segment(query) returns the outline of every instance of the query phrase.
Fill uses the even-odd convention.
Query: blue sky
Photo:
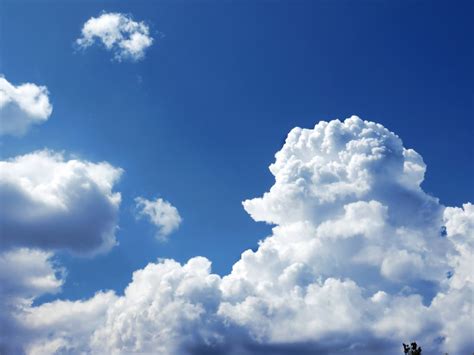
[[[268,168],[292,127],[312,128],[320,120],[343,119],[355,115],[381,124],[401,137],[405,147],[416,149],[428,167],[422,188],[446,206],[455,206],[474,200],[473,119],[472,83],[474,62],[472,21],[473,3],[469,1],[310,1],[19,1],[2,0],[0,7],[0,72],[12,83],[30,82],[47,86],[54,109],[48,122],[34,127],[23,137],[2,136],[0,153],[2,160],[44,148],[61,151],[92,162],[106,161],[125,170],[114,190],[122,193],[117,236],[119,245],[104,255],[81,258],[60,251],[56,258],[67,270],[67,278],[60,294],[38,297],[37,304],[57,298],[73,300],[91,297],[98,290],[111,289],[121,294],[130,281],[132,272],[159,258],[171,258],[181,262],[200,254],[212,261],[214,273],[227,275],[244,250],[257,247],[257,242],[272,233],[270,225],[253,221],[242,206],[242,201],[263,195],[275,181]],[[81,51],[74,45],[84,23],[103,12],[125,13],[149,25],[154,42],[141,61],[118,61],[99,44]],[[184,221],[165,243],[155,240],[153,227],[144,220],[137,220],[134,199],[137,195],[149,198],[161,197],[176,206]]]

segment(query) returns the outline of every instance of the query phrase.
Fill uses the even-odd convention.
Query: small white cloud
[[[52,112],[52,106],[49,100],[47,87],[41,86],[31,83],[26,83],[16,86],[12,84],[0,74],[0,135],[23,135],[32,125],[45,122],[50,116]]]
[[[152,45],[153,39],[150,35],[149,27],[143,22],[136,22],[128,15],[117,13],[104,13],[98,17],[92,17],[85,23],[81,31],[82,37],[76,40],[76,44],[81,48],[86,48],[94,44],[96,40],[101,41],[105,48],[113,53],[114,57],[117,61],[127,60],[138,61],[144,57],[146,49]]]
[[[157,228],[156,239],[166,239],[166,237],[178,228],[182,220],[177,209],[167,201],[160,198],[154,200],[148,200],[142,197],[137,197],[135,200],[139,218],[140,217],[144,217]]]
[[[93,163],[76,159],[66,160],[63,154],[43,150],[16,157],[5,161],[0,161],[0,225],[2,237],[0,241],[0,248],[27,247],[34,247],[46,250],[66,249],[76,253],[94,253],[108,250],[116,244],[115,233],[119,207],[121,199],[120,193],[113,192],[114,185],[123,171],[105,162]]]

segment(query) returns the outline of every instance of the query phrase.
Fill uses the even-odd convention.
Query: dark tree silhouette
[[[416,342],[412,342],[409,347],[407,344],[403,343],[404,354],[413,355],[420,355],[422,351],[422,348],[418,346]]]

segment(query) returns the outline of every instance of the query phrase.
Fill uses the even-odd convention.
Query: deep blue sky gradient
[[[240,205],[243,199],[259,196],[272,185],[273,179],[267,168],[292,127],[312,127],[319,121],[358,115],[362,118],[379,122],[402,137],[406,147],[414,148],[422,155],[429,168],[423,187],[448,206],[474,200],[473,95],[474,72],[473,29],[474,1],[397,1],[393,0],[347,1],[37,1],[0,0],[0,70],[11,83],[31,82],[48,86],[55,111],[48,122],[35,128],[22,138],[7,137],[1,138],[0,153],[3,159],[46,147],[94,161],[107,161],[126,170],[117,188],[123,198],[120,215],[119,246],[104,256],[83,259],[62,255],[58,258],[68,268],[68,279],[60,298],[84,298],[105,287],[121,292],[131,279],[131,272],[158,258],[173,258],[183,262],[192,256],[203,255],[213,261],[213,271],[226,274],[242,251],[256,246],[257,241],[270,233],[270,226],[253,222]],[[141,63],[113,62],[111,54],[98,45],[79,52],[73,45],[84,22],[103,11],[129,13],[151,25],[155,42]],[[143,221],[135,221],[132,199],[137,196],[162,197],[177,207],[185,221],[166,244],[153,239],[153,229]]]

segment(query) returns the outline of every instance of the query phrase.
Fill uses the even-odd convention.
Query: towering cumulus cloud
[[[31,83],[26,83],[16,86],[7,81],[1,74],[0,77],[0,135],[23,135],[32,125],[42,123],[48,119],[52,112],[52,106],[49,101],[48,92],[46,86],[41,86]]]
[[[23,349],[32,354],[42,352],[112,354],[149,353],[172,354],[400,354],[402,341],[418,340],[427,353],[446,352],[457,354],[470,353],[474,349],[472,317],[473,280],[471,263],[474,240],[474,208],[472,204],[447,209],[420,188],[426,168],[420,155],[413,150],[404,148],[401,139],[380,125],[352,117],[343,121],[320,122],[312,129],[293,128],[270,168],[276,183],[261,197],[244,201],[243,206],[255,220],[275,224],[272,234],[259,243],[258,249],[244,251],[228,275],[221,277],[211,273],[211,263],[203,257],[193,258],[183,265],[171,260],[161,260],[135,272],[123,295],[101,292],[89,300],[46,303],[18,315],[15,319],[29,330],[22,339]]]
[[[115,59],[119,61],[127,60],[137,61],[144,57],[146,49],[152,45],[153,39],[149,33],[149,27],[143,22],[136,22],[128,15],[117,13],[102,13],[98,18],[93,17],[88,20],[84,25],[82,29],[82,37],[76,40],[77,45],[82,48],[86,48],[90,46],[97,40],[101,41],[106,49],[113,52]]]

